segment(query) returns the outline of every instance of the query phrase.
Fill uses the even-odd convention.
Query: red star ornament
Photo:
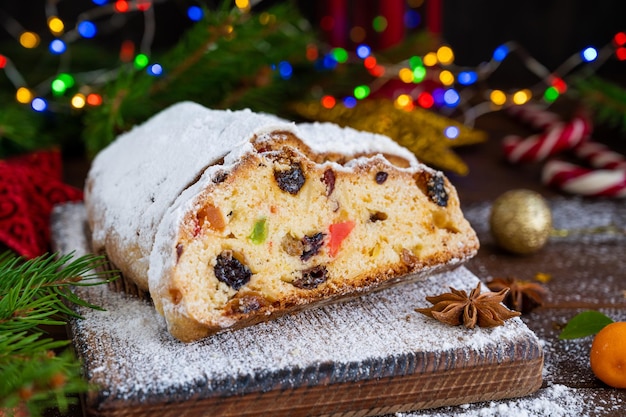
[[[49,250],[50,238],[49,222],[51,212],[54,205],[65,202],[83,200],[83,190],[62,183],[62,165],[61,154],[57,149],[49,151],[39,151],[6,159],[0,161],[0,241],[23,257],[32,258],[45,254]]]

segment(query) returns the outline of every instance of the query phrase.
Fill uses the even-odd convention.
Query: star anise
[[[491,292],[481,293],[481,282],[469,293],[469,297],[465,290],[458,290],[450,287],[451,292],[442,294],[437,296],[427,296],[426,300],[434,304],[431,308],[417,308],[415,311],[436,319],[444,323],[455,326],[463,324],[467,328],[473,329],[477,325],[480,327],[494,327],[503,325],[505,320],[519,316],[520,312],[510,310],[501,303],[510,289],[506,288],[498,292]]]
[[[547,293],[547,289],[542,284],[527,281],[519,280],[515,278],[495,278],[486,284],[491,291],[500,291],[507,288],[510,290],[503,301],[506,306],[514,310],[525,314],[542,305],[544,297]]]

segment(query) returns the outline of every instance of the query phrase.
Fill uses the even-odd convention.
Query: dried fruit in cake
[[[226,330],[236,329],[308,308],[416,279],[457,266],[474,255],[479,247],[476,235],[463,215],[455,188],[443,174],[418,162],[412,153],[386,137],[326,123],[296,124],[268,115],[244,111],[212,111],[193,103],[178,103],[120,137],[94,159],[85,187],[85,200],[94,251],[105,254],[126,279],[149,293],[156,309],[164,316],[171,335],[186,342]]]

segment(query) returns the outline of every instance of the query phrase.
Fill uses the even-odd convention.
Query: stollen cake
[[[386,137],[326,123],[292,123],[270,115],[248,111],[211,110],[190,102],[179,102],[117,138],[94,158],[85,186],[85,202],[93,252],[105,255],[126,280],[149,293],[156,309],[165,317],[170,334],[186,343],[228,329],[237,329],[307,308],[427,276],[457,266],[475,255],[480,245],[474,231],[464,217],[455,188],[443,174],[418,162],[412,153]]]

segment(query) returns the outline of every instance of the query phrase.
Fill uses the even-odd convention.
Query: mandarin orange
[[[590,352],[590,363],[593,373],[603,382],[610,386],[617,388],[626,388],[626,322],[621,321],[611,323],[604,327],[596,334],[593,340]]]

